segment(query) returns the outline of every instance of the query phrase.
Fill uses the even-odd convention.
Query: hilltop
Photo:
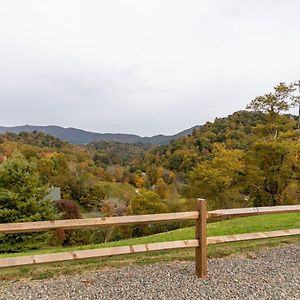
[[[105,133],[101,133],[86,131],[81,129],[73,128],[66,128],[58,126],[43,126],[23,125],[25,126],[8,127],[0,126],[0,133],[4,133],[8,132],[12,133],[29,132],[42,132],[53,136],[63,141],[68,142],[74,144],[88,144],[92,142],[104,141],[109,142],[116,142],[134,144],[147,144],[160,145],[167,144],[173,140],[186,136],[192,133],[197,126],[188,129],[174,135],[157,135],[150,137],[142,137],[138,135],[133,134]]]

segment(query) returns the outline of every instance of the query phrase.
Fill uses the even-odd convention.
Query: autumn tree
[[[131,201],[130,210],[130,214],[134,215],[149,214],[162,213],[167,211],[167,208],[165,204],[160,198],[157,194],[151,191],[143,190],[141,190]]]
[[[278,114],[282,112],[286,111],[290,108],[289,107],[287,100],[288,96],[290,92],[290,87],[283,83],[280,83],[279,85],[274,88],[275,92],[266,94],[262,96],[258,96],[253,100],[250,103],[246,108],[252,110],[257,111],[261,111],[270,115],[272,119]]]
[[[37,169],[35,164],[24,159],[23,156],[16,154],[0,166],[0,223],[28,222],[33,221],[53,220],[59,218],[59,216],[51,200],[47,197],[49,193],[47,187],[42,182],[38,174]],[[37,248],[40,244],[45,242],[48,234],[24,234],[20,235],[14,234],[12,235],[0,235],[0,241],[1,245],[0,252],[6,252],[19,251],[30,248]]]
[[[299,160],[300,150],[296,142],[292,140],[287,140],[282,139],[278,140],[261,140],[256,142],[246,154],[245,163],[246,167],[245,172],[246,172],[245,183],[247,186],[247,192],[252,205],[255,206],[270,206],[295,203],[295,202],[299,202],[300,183],[299,185],[300,173],[300,167]]]
[[[257,110],[261,110],[267,113],[268,119],[268,123],[258,125],[252,132],[257,133],[252,136],[252,142],[250,148],[246,150],[245,160],[246,170],[245,185],[248,186],[247,191],[250,201],[254,206],[271,205],[278,205],[291,202],[291,197],[287,189],[293,187],[293,191],[297,191],[297,184],[294,178],[298,178],[298,162],[299,152],[297,143],[295,143],[295,120],[288,115],[282,115],[281,113],[286,111],[290,108],[289,101],[293,100],[295,105],[298,99],[293,93],[295,89],[293,85],[288,85],[282,82],[274,88],[275,92],[259,97],[252,101],[248,107]],[[274,138],[268,139],[270,129]]]
[[[80,210],[77,204],[72,200],[66,200],[62,199],[64,200],[59,200],[55,202],[55,206],[60,213],[62,214],[62,218],[65,219],[81,219],[82,217]],[[83,239],[82,236],[87,232],[84,230],[79,229],[71,230],[57,229],[56,231],[56,235],[60,242],[63,246],[67,246],[81,243]]]
[[[241,179],[244,175],[245,166],[243,160],[243,151],[235,149],[233,150],[226,149],[222,144],[215,144],[212,152],[213,158],[209,160],[205,160],[197,165],[192,172],[190,172],[189,176],[191,187],[190,195],[196,198],[200,197],[208,199],[208,204],[211,209],[238,207],[244,204],[244,198],[240,184]]]
[[[144,185],[144,179],[142,175],[138,173],[137,173],[134,178],[134,182],[136,187],[138,188],[142,188]]]
[[[155,191],[161,199],[165,199],[169,197],[169,190],[168,185],[164,182],[163,178],[159,178],[156,183],[155,187]]]
[[[100,211],[104,201],[106,199],[106,195],[105,191],[101,185],[97,184],[96,185],[89,187],[85,187],[83,192],[79,199],[80,203],[85,206],[88,210],[93,211]]]
[[[274,92],[266,94],[265,95],[256,97],[255,99],[251,101],[247,108],[248,109],[256,111],[260,111],[266,113],[269,120],[270,131],[275,139],[278,135],[278,129],[276,123],[278,116],[282,113],[288,110],[290,106],[289,101],[291,94],[293,90],[291,85],[286,85],[285,83],[281,83],[274,88]]]

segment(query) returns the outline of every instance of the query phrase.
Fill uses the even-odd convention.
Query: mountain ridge
[[[163,135],[161,134],[150,137],[144,137],[134,134],[108,133],[100,133],[88,131],[81,129],[70,127],[67,128],[55,125],[38,126],[32,125],[24,125],[22,126],[14,126],[8,127],[4,126],[0,126],[0,133],[4,133],[8,132],[13,133],[28,132],[32,132],[36,131],[45,133],[53,136],[67,142],[74,144],[88,144],[92,142],[103,141],[109,141],[125,143],[134,144],[139,144],[137,143],[145,144],[162,145],[167,144],[173,140],[190,134],[200,126],[194,126],[190,128],[173,135]]]

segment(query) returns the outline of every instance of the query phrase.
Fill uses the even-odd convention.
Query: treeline
[[[123,167],[132,165],[135,160],[142,158],[143,154],[154,146],[150,145],[144,144],[131,144],[116,142],[109,142],[102,141],[98,142],[93,142],[86,147],[96,153],[93,155],[93,160],[98,166],[105,167],[109,165],[118,165]]]

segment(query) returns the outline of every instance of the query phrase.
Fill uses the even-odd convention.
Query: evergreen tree
[[[26,160],[20,155],[14,155],[6,162],[0,166],[0,223],[7,223],[24,222],[50,220],[56,219],[59,217],[51,200],[47,198],[48,192],[47,188],[40,179],[35,164]],[[11,234],[7,235],[0,235],[0,252],[5,252],[20,251],[26,248],[37,248],[40,243],[46,241],[47,234]]]

